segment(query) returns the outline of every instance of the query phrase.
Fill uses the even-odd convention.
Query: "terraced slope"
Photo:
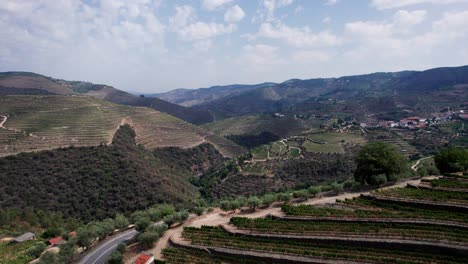
[[[218,137],[207,131],[176,118],[149,108],[124,106],[111,103],[87,96],[26,96],[12,95],[0,97],[0,113],[2,120],[7,119],[0,128],[0,156],[5,156],[22,152],[29,152],[71,146],[93,146],[103,144],[109,144],[119,125],[124,124],[129,124],[133,126],[137,134],[136,142],[150,149],[153,148],[171,146],[186,148],[195,146],[205,142],[212,143],[223,155],[230,157],[242,153],[242,148],[223,138]]]
[[[264,218],[254,218],[248,215],[230,218],[230,223],[217,226],[201,226],[185,227],[182,233],[171,236],[172,247],[163,252],[167,263],[177,263],[181,260],[197,261],[206,258],[206,263],[248,263],[254,261],[272,263],[466,263],[468,259],[468,238],[467,211],[454,211],[438,206],[421,206],[410,203],[402,205],[397,201],[370,200],[364,196],[351,200],[339,201],[335,204],[307,205],[284,205],[282,211],[271,215],[258,213]],[[411,187],[386,189],[372,194],[380,196],[390,196],[413,200],[425,200],[443,204],[448,203],[453,199],[466,202],[466,195],[462,193],[437,190],[428,190],[420,191]]]

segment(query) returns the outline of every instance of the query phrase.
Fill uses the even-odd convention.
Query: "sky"
[[[250,84],[265,82],[280,82],[294,78],[307,79],[321,77],[334,77],[383,71],[420,70],[444,66],[468,65],[468,0],[80,0],[0,0],[0,71],[28,71],[68,80],[78,80],[111,85],[122,90],[150,93],[163,92],[178,88],[196,88],[239,83]]]

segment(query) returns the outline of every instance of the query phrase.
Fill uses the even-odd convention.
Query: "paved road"
[[[137,233],[136,229],[131,229],[114,236],[108,240],[105,241],[97,247],[91,251],[78,263],[81,264],[104,264],[108,256],[116,249],[118,245],[126,240],[133,238]]]

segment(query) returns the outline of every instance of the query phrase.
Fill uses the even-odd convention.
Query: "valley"
[[[0,238],[8,241],[25,232],[38,234],[37,242],[14,246],[0,243],[4,251],[12,250],[16,255],[7,257],[0,249],[0,260],[8,259],[8,263],[25,263],[36,258],[38,263],[111,263],[113,258],[130,264],[144,251],[154,255],[158,263],[387,263],[425,263],[430,260],[440,263],[463,263],[466,259],[466,192],[465,176],[467,168],[466,94],[463,77],[437,79],[418,87],[425,90],[424,95],[408,86],[427,72],[384,73],[328,79],[301,80],[246,86],[230,86],[162,94],[135,96],[108,86],[76,81],[66,81],[31,73],[10,72],[0,74]],[[466,67],[429,70],[434,74],[447,71],[464,72]],[[50,245],[45,252],[41,243],[58,238],[64,242]],[[407,87],[396,92],[394,86]],[[165,102],[154,95],[174,102]]]

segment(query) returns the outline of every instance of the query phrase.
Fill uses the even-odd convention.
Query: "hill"
[[[227,140],[212,133],[164,113],[149,108],[139,107],[133,107],[115,104],[97,99],[89,96],[77,95],[68,96],[62,95],[49,95],[45,96],[29,95],[10,95],[0,97],[0,113],[1,117],[0,138],[0,156],[4,156],[24,152],[36,151],[71,146],[93,146],[110,143],[115,132],[120,124],[131,124],[136,132],[136,142],[150,149],[161,147],[172,146],[184,148],[193,147],[205,142],[211,143],[224,155],[229,157],[237,155],[243,152],[242,148]]]
[[[293,79],[282,83],[250,88],[244,91],[238,90],[232,93],[222,93],[223,87],[196,90],[191,93],[186,92],[180,93],[173,97],[175,93],[171,92],[159,95],[160,98],[176,98],[173,102],[185,102],[189,101],[198,102],[192,108],[200,110],[208,110],[219,119],[246,115],[272,113],[278,112],[296,114],[313,114],[317,115],[330,114],[344,114],[353,115],[357,113],[357,118],[364,120],[371,116],[394,119],[412,115],[421,115],[439,111],[443,108],[457,106],[467,101],[468,97],[465,91],[468,86],[468,66],[454,67],[437,68],[424,71],[406,71],[390,73],[376,73],[336,78],[322,78],[305,80]],[[219,95],[212,98],[207,97],[204,92]]]
[[[188,122],[195,124],[200,124],[210,122],[214,119],[209,112],[205,110],[190,109],[185,107],[167,102],[157,98],[149,98],[141,97],[122,91],[110,86],[77,81],[68,81],[56,79],[29,72],[5,72],[0,74],[0,95],[17,95],[21,94],[34,95],[48,94],[63,95],[82,94],[87,95],[111,102],[121,104],[135,106],[148,107],[171,115]]]
[[[103,145],[91,147],[71,147],[33,153],[25,153],[0,159],[0,208],[30,208],[53,212],[60,212],[66,217],[73,217],[84,221],[99,220],[120,213],[130,213],[136,210],[144,209],[156,204],[165,202],[177,205],[188,205],[196,196],[196,190],[186,179],[191,176],[201,173],[208,168],[223,161],[223,157],[210,144],[205,144],[186,150],[178,150],[179,157],[189,157],[185,159],[173,159],[174,149],[162,149],[152,152],[136,145],[135,132],[127,125],[123,125],[116,133],[110,145]]]
[[[202,104],[225,97],[235,95],[251,90],[262,87],[267,87],[272,86],[277,84],[274,83],[260,83],[262,84],[246,85],[240,85],[240,84],[221,86],[215,86],[207,88],[191,89],[177,89],[169,92],[157,94],[149,94],[148,97],[157,97],[166,101],[184,106],[189,107]]]

